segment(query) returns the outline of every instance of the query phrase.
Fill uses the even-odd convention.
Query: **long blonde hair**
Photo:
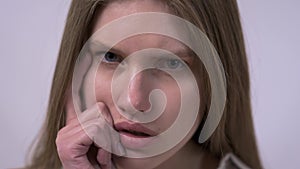
[[[249,166],[256,169],[262,168],[259,158],[255,137],[251,113],[250,92],[248,66],[238,8],[236,0],[165,0],[164,2],[173,10],[176,15],[188,20],[200,28],[208,37],[218,52],[221,60],[223,64],[227,81],[227,101],[224,113],[221,121],[217,129],[207,142],[202,146],[217,157],[222,158],[227,152],[232,152],[236,155]],[[57,154],[55,141],[58,131],[65,126],[66,114],[64,110],[66,90],[71,83],[74,66],[78,55],[84,44],[90,36],[93,23],[93,18],[97,10],[101,10],[112,0],[73,0],[68,15],[54,75],[46,118],[45,122],[36,143],[31,150],[30,161],[26,168],[31,169],[35,169],[48,168],[57,169],[61,168],[61,163]]]

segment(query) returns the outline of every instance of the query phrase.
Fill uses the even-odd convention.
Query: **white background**
[[[40,1],[36,0],[16,1],[0,0],[0,19],[1,23],[0,32],[0,76],[1,80],[0,87],[0,168],[6,168],[19,167],[23,165],[28,147],[38,132],[42,124],[45,114],[51,82],[67,12],[71,0],[63,0]],[[300,167],[300,131],[300,112],[298,107],[300,103],[300,59],[299,55],[300,43],[300,14],[299,10],[300,1],[294,0],[283,1],[279,0],[266,1],[254,0],[239,0],[240,7],[247,45],[251,75],[254,120],[259,147],[264,166],[271,169],[280,169],[284,168],[295,169]]]

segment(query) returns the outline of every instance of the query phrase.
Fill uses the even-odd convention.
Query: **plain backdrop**
[[[253,114],[257,138],[260,152],[265,168],[274,169],[296,169],[300,167],[300,122],[300,112],[298,107],[300,103],[300,59],[299,55],[300,43],[300,14],[299,10],[300,1],[294,0],[264,0],[239,0],[242,23],[244,28],[251,75]],[[71,0],[55,0],[47,1],[33,0],[19,1],[0,0],[0,19],[1,23],[0,32],[0,76],[1,80],[0,87],[0,168],[20,167],[24,164],[27,150],[29,146],[41,127],[45,114],[53,73],[67,13]]]

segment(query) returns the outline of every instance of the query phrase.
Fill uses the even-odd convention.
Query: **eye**
[[[167,61],[167,67],[171,69],[175,69],[182,66],[182,62],[180,60],[176,59],[169,59],[171,60]]]
[[[103,60],[104,62],[111,63],[117,62],[118,63],[122,62],[122,57],[119,56],[111,52],[106,52],[108,53],[105,53]]]
[[[182,61],[178,59],[165,59],[159,66],[160,68],[167,69],[175,70],[176,69],[182,69],[180,68],[184,67],[184,65]]]

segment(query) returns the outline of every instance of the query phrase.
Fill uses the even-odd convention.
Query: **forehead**
[[[146,12],[154,12],[171,13],[171,12],[166,4],[161,1],[153,0],[118,0],[107,4],[104,9],[100,10],[97,11],[96,16],[94,21],[95,23],[93,29],[93,33],[94,33],[99,29],[105,25],[119,18],[129,15],[137,13]]]
[[[122,17],[127,16],[133,14],[145,12],[154,12],[167,13],[171,14],[171,12],[166,4],[161,1],[147,0],[124,0],[120,1],[115,1],[109,4],[101,11],[97,11],[95,18],[94,17],[93,33],[97,32],[100,29],[110,23]],[[161,35],[153,34],[143,34],[141,35],[137,35],[123,40],[114,47],[129,54],[143,49],[150,48],[156,48],[165,49],[171,51],[175,53],[179,52],[181,53],[185,52],[189,52],[188,48],[180,42],[172,38]],[[162,27],[164,25],[157,25]],[[174,26],[174,30],[176,29]]]

